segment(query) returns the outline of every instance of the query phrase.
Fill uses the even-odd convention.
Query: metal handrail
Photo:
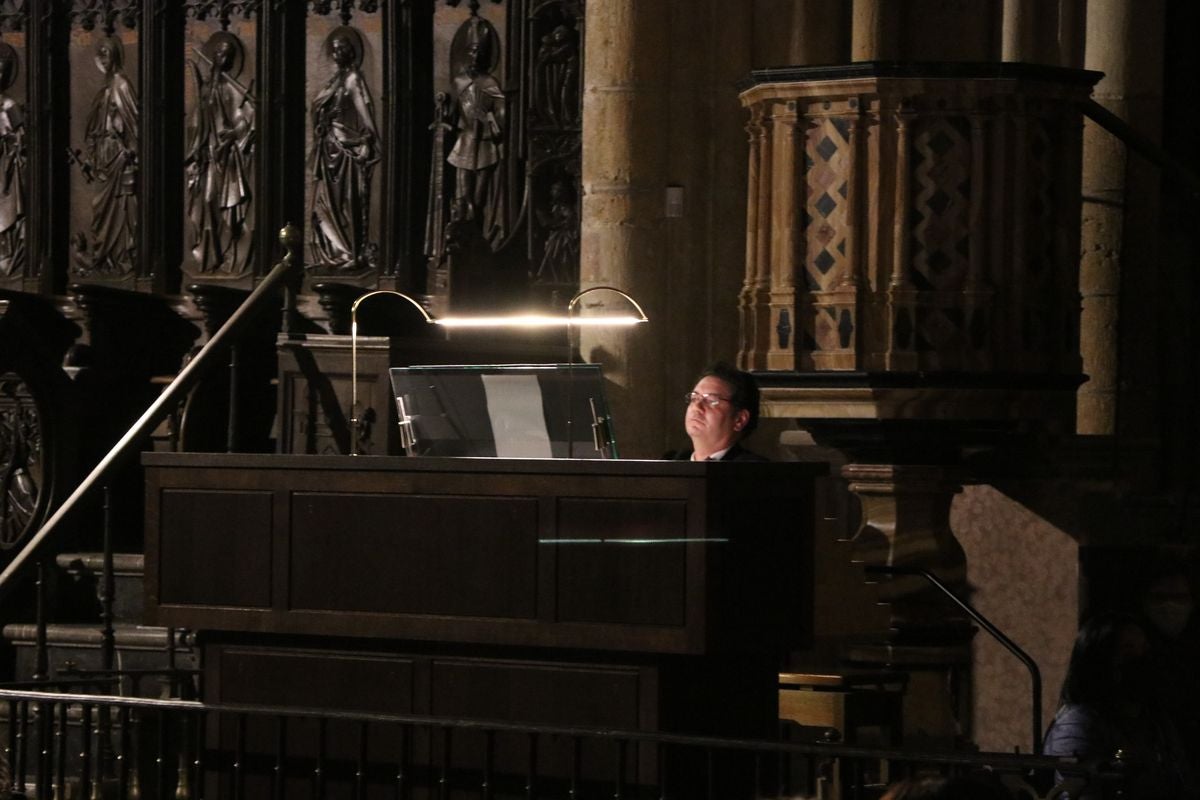
[[[329,721],[363,722],[467,730],[539,734],[568,738],[621,739],[652,744],[674,744],[718,750],[741,750],[882,760],[893,759],[947,767],[966,767],[992,765],[1015,771],[1046,769],[1082,774],[1096,771],[1100,763],[1071,758],[1003,752],[931,751],[854,746],[841,743],[779,741],[690,734],[544,724],[532,724],[475,718],[440,717],[431,715],[332,710],[325,708],[224,703],[77,693],[64,693],[0,688],[0,702],[22,700],[37,703],[70,704],[165,712],[260,716],[276,719],[317,718]]]
[[[922,577],[948,597],[965,612],[991,636],[1024,664],[1030,673],[1032,710],[1031,717],[1032,753],[1040,755],[1042,751],[1041,721],[1042,707],[1042,677],[1037,663],[1028,654],[974,607],[959,597],[935,575],[923,568],[882,565],[866,565],[863,570],[868,574],[881,574],[894,576],[905,575]]]
[[[1185,186],[1195,195],[1200,195],[1200,177],[1188,166],[1173,156],[1160,145],[1143,134],[1117,115],[1096,101],[1088,99],[1081,108],[1084,114],[1124,143],[1131,149],[1161,169],[1164,177],[1177,181]]]
[[[286,251],[284,256],[261,281],[250,295],[187,364],[156,399],[31,538],[0,574],[0,599],[10,590],[17,573],[45,544],[62,521],[88,492],[92,490],[119,459],[124,456],[167,415],[176,402],[190,389],[220,350],[258,312],[263,299],[287,280],[294,267],[293,263],[300,244],[298,231],[290,224],[280,231],[279,238]]]

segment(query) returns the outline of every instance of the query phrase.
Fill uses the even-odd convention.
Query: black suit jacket
[[[726,462],[767,462],[770,460],[743,447],[739,443],[735,443],[719,460]],[[670,452],[663,457],[670,460],[690,460],[694,451],[689,448],[682,450]]]

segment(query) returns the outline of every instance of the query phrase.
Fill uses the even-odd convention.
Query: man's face
[[[700,396],[688,405],[685,415],[685,430],[693,442],[703,442],[713,449],[723,449],[736,442],[749,419],[749,412],[743,409],[736,409],[730,401],[732,389],[725,381],[713,376],[705,376],[693,387],[693,393]],[[716,400],[715,406],[711,401]]]

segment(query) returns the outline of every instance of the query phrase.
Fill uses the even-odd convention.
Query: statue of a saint
[[[538,213],[539,223],[547,232],[541,261],[533,277],[537,283],[569,283],[573,281],[572,272],[579,262],[580,248],[579,222],[575,204],[565,182],[556,181],[550,185],[549,209]]]
[[[574,34],[567,25],[561,24],[543,37],[534,64],[533,106],[538,115],[546,121],[559,126],[570,126],[576,121],[578,106],[578,89],[579,59],[578,47]]]
[[[238,81],[244,58],[244,48],[237,37],[224,30],[213,34],[197,54],[204,66],[191,61],[196,87],[196,102],[191,114],[185,159],[187,210],[191,233],[191,250],[200,272],[238,274],[244,272],[251,252],[252,240],[247,224],[252,198],[252,164],[255,130],[255,100],[251,88]]]
[[[96,46],[94,62],[105,77],[104,85],[94,96],[85,126],[84,149],[71,153],[88,182],[96,184],[89,235],[77,234],[74,244],[77,269],[81,272],[97,272],[123,275],[133,271],[136,259],[138,203],[137,199],[138,109],[137,93],[123,71],[123,44],[113,36],[101,38]]]
[[[454,44],[460,46],[465,41],[461,67],[453,78],[453,94],[457,103],[456,126],[458,136],[447,160],[455,169],[455,202],[461,220],[478,220],[484,237],[494,251],[504,242],[507,232],[501,167],[504,157],[505,96],[497,80],[491,73],[497,62],[496,32],[490,23],[474,15],[467,21],[456,35]]]
[[[25,259],[25,215],[24,196],[26,157],[24,141],[25,118],[23,105],[8,95],[7,91],[17,78],[18,58],[16,51],[6,43],[0,42],[0,276],[23,275]]]
[[[323,47],[336,68],[328,83],[317,95],[312,104],[313,150],[311,159],[314,183],[310,222],[312,254],[315,266],[324,270],[351,271],[366,269],[374,265],[375,249],[369,242],[370,193],[373,168],[380,159],[381,144],[375,121],[371,94],[361,70],[364,44],[360,34],[354,28],[343,26],[331,31]]]

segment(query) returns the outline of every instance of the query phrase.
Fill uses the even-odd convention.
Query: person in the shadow
[[[1145,620],[1149,643],[1150,678],[1156,702],[1172,720],[1183,742],[1188,761],[1200,766],[1200,639],[1193,616],[1193,595],[1189,570],[1183,562],[1163,559],[1156,562],[1148,572],[1135,595],[1139,615]]]
[[[1126,796],[1143,800],[1198,797],[1197,787],[1179,737],[1168,716],[1154,702],[1147,659],[1149,648],[1147,633],[1141,622],[1131,614],[1098,614],[1082,626],[1076,639],[1061,693],[1060,706],[1045,738],[1044,753],[1051,755],[1112,762],[1119,750],[1127,778]],[[1097,791],[1086,791],[1073,800],[1105,797]]]
[[[684,425],[692,444],[691,449],[668,453],[666,457],[678,460],[763,462],[767,459],[741,446],[740,441],[756,427],[759,413],[759,391],[752,375],[719,361],[704,371],[692,390],[685,395],[686,405]]]

